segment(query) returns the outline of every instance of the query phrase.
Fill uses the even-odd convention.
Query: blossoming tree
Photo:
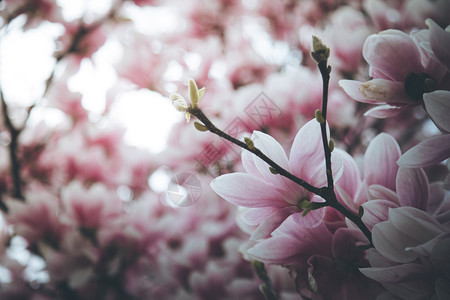
[[[133,0],[84,1],[76,13],[70,2],[50,0],[0,0],[0,212],[0,299],[448,299],[450,295],[450,188],[449,177],[450,135],[450,5],[448,1],[356,0],[341,1]],[[171,129],[165,150],[155,153],[129,143],[126,125],[119,122],[113,113],[124,98],[130,106],[137,92],[144,94],[151,107],[145,116],[154,119],[161,115],[155,97],[163,97],[182,113]],[[149,139],[147,133],[161,130],[160,125],[142,130],[139,140]],[[169,179],[162,189],[153,182],[162,174]],[[102,104],[96,108],[87,91],[98,91],[94,98]],[[18,34],[25,38],[25,47],[13,43]],[[77,85],[90,69],[93,76]],[[106,65],[106,72],[96,73]]]

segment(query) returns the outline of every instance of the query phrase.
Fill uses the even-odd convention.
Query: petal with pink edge
[[[367,185],[379,184],[395,191],[395,184],[398,167],[396,163],[402,153],[395,139],[387,133],[381,133],[372,140],[367,149],[364,158],[364,175]]]
[[[437,58],[445,65],[450,69],[450,51],[449,53],[450,45],[450,32],[448,32],[435,23],[433,20],[427,18],[426,23],[430,30],[429,38],[431,47]]]
[[[433,165],[438,163],[450,157],[450,134],[446,134],[429,138],[415,146],[402,155],[397,162],[398,165],[408,167],[424,167]]]
[[[386,118],[395,116],[402,112],[410,109],[415,106],[417,106],[416,104],[412,104],[412,105],[397,106],[385,105],[380,105],[371,109],[364,113],[364,116],[368,116],[376,118]]]
[[[404,87],[404,83],[389,80],[385,79],[377,78],[368,81],[361,84],[359,89],[361,94],[368,99],[374,100],[379,103],[383,103],[384,102],[394,106],[400,106],[406,104],[411,103],[411,99],[407,95]]]
[[[399,206],[395,203],[390,201],[384,200],[372,200],[367,202],[362,205],[364,209],[364,213],[362,217],[362,220],[367,227],[371,229],[377,224],[384,221],[388,221],[388,216],[389,208],[395,208]]]
[[[376,104],[380,102],[375,100],[369,99],[363,95],[360,91],[360,87],[363,82],[352,80],[339,80],[339,85],[344,89],[345,93],[355,100],[359,102],[372,104]]]
[[[299,226],[303,226],[307,228],[313,228],[321,224],[325,215],[325,208],[319,208],[321,209],[313,210],[311,211],[304,216],[303,216],[301,212],[293,214],[292,217],[294,222],[298,224]]]
[[[397,193],[381,185],[375,184],[376,185],[372,185],[367,188],[367,195],[368,201],[377,200],[381,199],[390,201],[399,205]]]
[[[396,183],[397,193],[400,206],[408,206],[415,207],[422,210],[426,210],[428,204],[430,192],[429,187],[428,179],[424,171],[421,169],[415,168],[417,169],[402,167],[400,167],[397,174]]]
[[[243,149],[241,154],[242,164],[246,172],[253,175],[258,176],[259,172],[258,169],[255,164],[253,157],[255,155],[248,151]]]
[[[270,215],[260,224],[252,235],[250,240],[256,240],[263,239],[267,237],[285,221],[289,216],[298,211],[298,209],[294,206],[289,206],[277,210]]]
[[[367,62],[373,67],[384,73],[391,80],[401,82],[405,80],[408,74],[412,72],[421,73],[424,71],[422,66],[420,53],[416,45],[410,36],[407,34],[398,30],[386,30],[376,34],[374,34],[368,37],[365,42],[363,48],[363,55]]]
[[[290,153],[289,164],[292,173],[297,176],[309,182],[310,177],[314,175],[317,170],[317,167],[323,164],[324,160],[324,155],[320,125],[317,120],[313,119],[307,123],[300,129],[295,138]],[[329,129],[327,125],[327,135],[329,138]]]
[[[425,108],[430,117],[436,125],[442,132],[446,133],[450,133],[450,91],[445,91],[439,90],[429,93],[425,93],[423,97]]]
[[[253,162],[259,173],[268,181],[273,183],[283,195],[287,201],[293,204],[291,200],[293,200],[297,197],[298,187],[294,182],[282,176],[273,174],[270,170],[269,164],[255,155],[252,155]],[[289,163],[285,152],[281,145],[271,136],[255,130],[251,138],[257,148],[268,157],[284,169],[289,171]]]
[[[262,208],[246,208],[240,213],[240,217],[242,218],[244,222],[250,225],[254,225],[258,226],[260,224],[269,216],[273,213],[279,209],[275,207],[264,207]]]
[[[298,261],[297,257],[302,250],[302,243],[299,241],[290,237],[274,237],[260,242],[253,247],[247,250],[247,254],[251,257],[255,259],[259,260],[265,263],[287,265],[292,264]]]
[[[355,195],[361,183],[361,175],[358,167],[355,160],[351,155],[344,151],[340,149],[336,149],[333,151],[333,155],[338,154],[342,165],[342,174],[339,179],[335,178],[336,186],[338,186],[344,190],[350,195]]]
[[[226,200],[236,205],[247,207],[282,207],[287,205],[282,196],[274,187],[267,182],[259,178],[249,174],[243,173],[234,173],[232,174],[226,174],[216,178],[211,183],[211,188],[220,196]]]

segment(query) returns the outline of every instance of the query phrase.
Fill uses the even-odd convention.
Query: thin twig
[[[299,178],[287,171],[272,160],[268,157],[260,150],[256,147],[251,148],[243,142],[229,135],[216,127],[208,118],[199,107],[189,107],[187,111],[190,114],[196,117],[204,124],[209,131],[249,151],[257,156],[267,163],[271,167],[279,174],[293,181],[303,187],[310,192],[311,192],[320,196],[324,192],[319,188],[314,186],[308,183],[304,180]]]
[[[2,108],[2,112],[4,123],[10,134],[9,153],[11,165],[10,166],[10,170],[13,183],[13,197],[19,199],[24,200],[22,192],[22,184],[20,174],[20,162],[17,155],[18,147],[18,140],[21,130],[16,129],[11,120],[8,113],[8,108],[1,87],[0,88],[0,99]]]

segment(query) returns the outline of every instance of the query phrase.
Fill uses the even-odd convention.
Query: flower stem
[[[279,174],[293,181],[303,187],[310,192],[320,195],[321,193],[321,189],[312,185],[308,183],[304,180],[299,178],[287,171],[272,160],[268,157],[260,150],[256,147],[249,147],[246,143],[239,140],[229,135],[215,126],[203,112],[200,108],[196,107],[189,107],[187,110],[188,113],[194,116],[203,123],[204,126],[211,132],[249,151],[257,156],[267,163],[271,167]]]
[[[321,195],[326,201],[326,206],[330,206],[338,211],[354,223],[362,232],[368,240],[371,246],[373,246],[372,241],[372,235],[370,231],[362,221],[360,217],[349,210],[338,201],[334,189],[334,182],[331,165],[331,151],[329,146],[326,128],[326,124],[328,97],[328,90],[330,78],[331,66],[328,65],[327,61],[327,57],[322,56],[320,60],[317,61],[319,70],[321,74],[323,84],[322,105],[321,115],[323,118],[320,123],[326,168],[327,186],[323,188],[325,197]]]
[[[331,152],[329,147],[327,134],[326,129],[327,106],[328,100],[328,89],[330,77],[330,73],[331,69],[327,64],[327,60],[325,60],[318,63],[319,70],[322,76],[323,86],[322,104],[322,108],[321,112],[324,120],[324,122],[320,123],[322,138],[323,145],[325,157],[326,168],[327,182],[327,186],[332,189],[334,184],[333,179],[331,165]]]

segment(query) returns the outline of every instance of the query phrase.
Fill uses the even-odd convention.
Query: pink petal
[[[364,212],[362,220],[367,227],[371,229],[377,224],[384,221],[388,221],[388,216],[389,208],[395,208],[399,206],[395,203],[390,201],[384,200],[372,200],[363,204]]]
[[[231,174],[226,174],[216,178],[211,183],[211,188],[220,196],[226,200],[236,205],[247,207],[282,207],[287,205],[280,193],[271,185],[265,181],[252,175],[244,173],[235,173]]]
[[[423,68],[421,64],[421,57],[417,46],[409,35],[398,30],[385,30],[385,31],[372,35],[367,38],[363,47],[363,55],[366,60],[371,66],[373,68],[378,70],[384,74],[389,79],[400,82],[404,81],[409,73],[414,72],[421,73],[423,72]]]
[[[270,170],[270,165],[255,155],[252,155],[253,162],[259,173],[264,178],[278,188],[278,189],[283,195],[287,201],[293,200],[297,201],[298,194],[300,187],[290,180],[280,175],[273,174]],[[285,152],[281,145],[271,136],[258,131],[255,131],[252,136],[252,140],[257,148],[263,152],[268,157],[284,169],[289,171],[289,163]],[[248,163],[246,168],[251,168]],[[293,205],[293,201],[289,202]]]
[[[401,154],[400,149],[395,139],[391,136],[382,132],[372,140],[366,151],[364,159],[364,175],[367,185],[379,184],[395,191],[395,183],[398,166],[396,162],[399,158]]]
[[[383,200],[387,200],[394,203],[398,204],[398,198],[397,193],[381,185],[376,184],[368,187],[367,192],[369,201],[382,199]]]
[[[320,124],[314,119],[307,123],[300,129],[295,138],[290,153],[289,164],[292,173],[297,176],[307,181],[317,172],[317,166],[324,164],[324,154],[321,136]],[[327,134],[329,138],[329,132],[327,127]],[[323,172],[325,175],[325,168]]]
[[[304,216],[303,216],[301,212],[293,214],[292,217],[294,222],[298,224],[300,226],[308,228],[313,228],[321,224],[325,215],[325,208],[319,208],[321,209],[313,210],[311,211]]]
[[[292,214],[297,212],[299,210],[293,206],[289,206],[277,210],[269,216],[262,222],[251,236],[251,240],[256,240],[263,239],[267,237],[276,229]]]
[[[252,174],[256,176],[259,174],[258,168],[256,166],[253,158],[254,156],[254,154],[246,150],[242,150],[241,158],[242,162],[244,168],[247,173]]]
[[[400,159],[397,161],[398,165],[408,167],[424,167],[433,165],[438,163],[450,157],[450,134],[442,135],[429,138],[415,146],[402,155]]]
[[[338,154],[341,161],[343,174],[339,179],[335,179],[336,185],[344,189],[347,193],[351,195],[355,195],[361,184],[362,184],[360,171],[358,166],[357,166],[356,162],[352,156],[346,152],[340,149],[335,149],[333,155]]]
[[[450,33],[446,31],[438,25],[431,19],[427,19],[426,22],[429,28],[430,33],[429,35],[430,45],[437,58],[450,69],[450,51],[449,53],[450,45]]]
[[[375,100],[369,99],[363,95],[360,91],[360,87],[363,82],[352,80],[341,80],[340,79],[339,84],[349,96],[355,100],[364,103],[375,104],[379,103]]]
[[[354,198],[348,194],[345,190],[338,185],[336,185],[335,188],[337,197],[338,197],[339,202],[341,202],[344,206],[348,208],[354,212],[357,212],[359,208],[359,206],[358,204],[354,202]]]
[[[261,150],[264,154],[270,158],[284,169],[289,169],[288,159],[284,150],[282,146],[271,136],[267,134],[258,131],[254,131],[252,135],[252,140],[257,148]]]
[[[240,216],[244,221],[246,223],[249,225],[257,226],[263,222],[267,217],[279,209],[275,207],[264,207],[262,208],[247,208],[242,212]]]
[[[247,250],[247,254],[253,258],[261,261],[265,263],[287,265],[295,263],[299,260],[296,256],[302,251],[302,243],[299,241],[290,237],[274,237],[262,241],[257,244],[253,247]]]
[[[429,93],[425,93],[423,97],[424,101],[425,108],[430,117],[436,125],[442,132],[446,133],[450,133],[450,91],[445,91],[440,90]]]
[[[398,171],[396,181],[397,193],[400,205],[401,206],[411,206],[423,210],[427,208],[430,193],[428,179],[425,173],[422,169],[416,169],[410,168],[400,167]]]
[[[407,105],[396,107],[397,106],[385,105],[380,105],[373,108],[364,113],[364,116],[368,116],[376,118],[386,118],[395,116],[402,112],[410,109],[415,106],[418,106],[415,104],[411,104],[413,105]]]
[[[370,99],[379,103],[384,102],[394,106],[398,106],[406,104],[411,103],[411,99],[406,94],[403,82],[398,82],[385,79],[376,78],[366,82],[362,83],[359,89],[361,94],[368,99]]]

